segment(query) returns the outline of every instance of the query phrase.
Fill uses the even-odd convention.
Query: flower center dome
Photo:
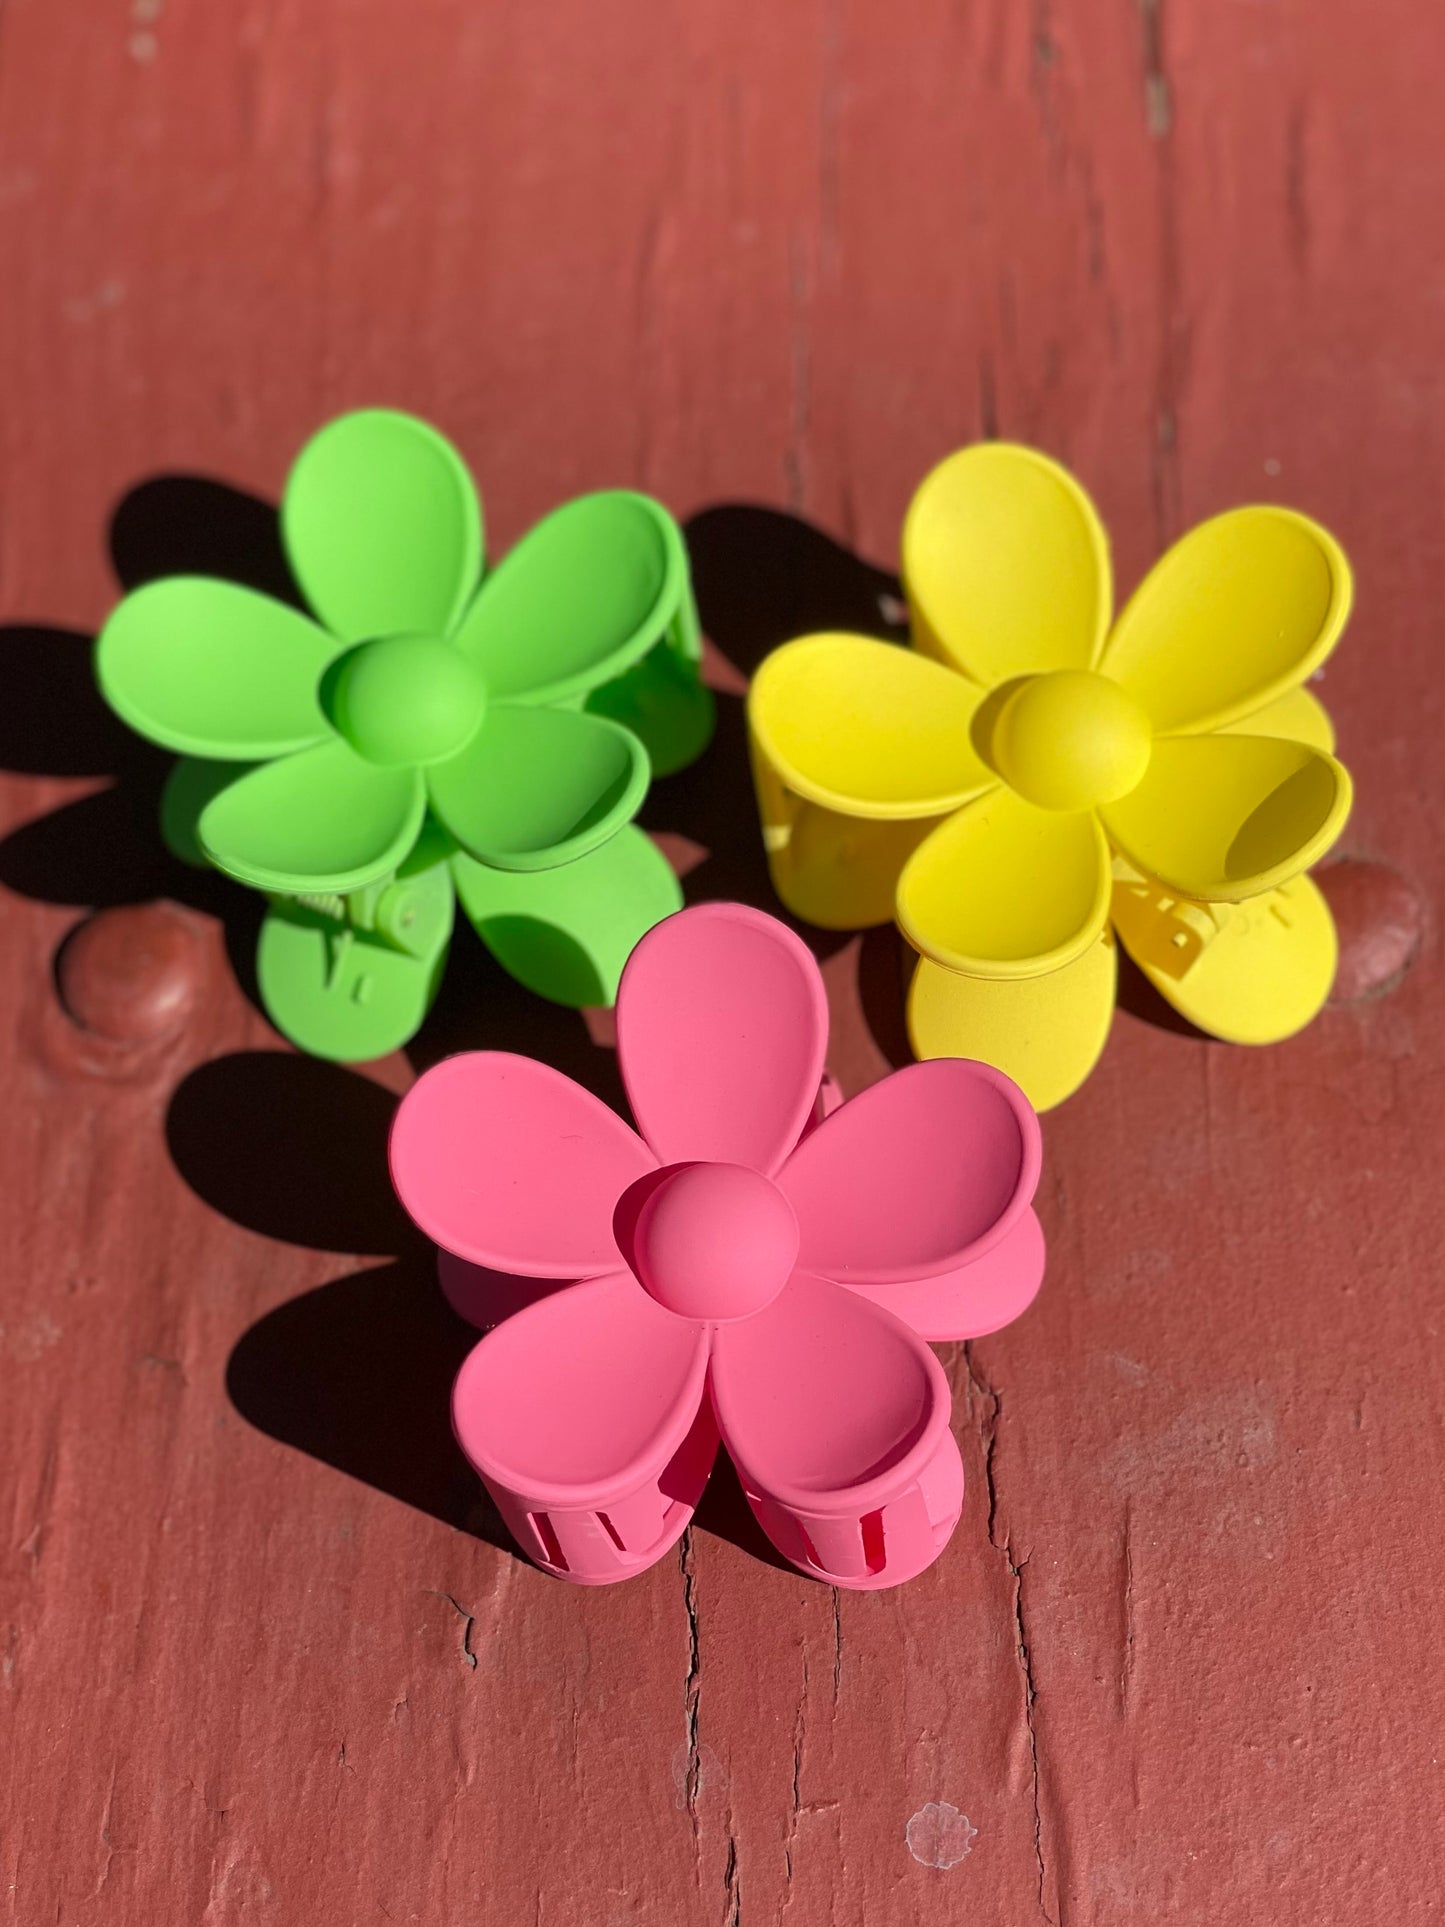
[[[992,759],[1004,780],[1025,800],[1052,810],[1080,810],[1115,800],[1131,792],[1146,774],[1152,746],[1152,731],[1144,710],[1111,678],[1091,671],[1059,670],[1028,678],[1005,699],[995,724],[991,744]]]
[[[708,1322],[725,1322],[745,1318],[765,1308],[785,1286],[796,1261],[800,1233],[791,1205],[775,1184],[749,1168],[725,1163],[679,1165],[642,1183],[648,1187],[632,1231],[632,1266],[642,1286],[656,1301],[680,1316]]]
[[[366,642],[351,650],[327,674],[325,693],[331,719],[342,736],[366,761],[389,767],[427,765],[448,759],[467,745],[482,721],[486,693],[480,674],[458,650],[440,637],[399,635]]]

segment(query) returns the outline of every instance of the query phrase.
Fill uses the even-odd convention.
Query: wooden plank
[[[9,1469],[0,1671],[13,1769],[0,1793],[0,1889],[16,1922],[412,1921],[874,1924],[1435,1918],[1445,1875],[1439,1828],[1440,1183],[1445,1067],[1432,887],[1441,865],[1434,623],[1442,589],[1440,19],[1393,0],[1366,14],[1337,0],[947,3],[439,0],[163,0],[11,0],[0,17],[0,359],[10,375],[0,432],[0,747],[4,753],[3,1053],[0,1461]],[[619,480],[655,489],[691,517],[712,638],[744,672],[772,639],[817,620],[881,621],[887,580],[796,525],[725,509],[741,499],[802,515],[848,549],[887,564],[911,485],[940,452],[982,431],[1034,439],[1074,462],[1111,521],[1124,585],[1188,522],[1240,498],[1278,494],[1324,516],[1355,554],[1361,610],[1327,685],[1361,794],[1350,849],[1392,863],[1425,909],[1425,943],[1402,983],[1265,1055],[1203,1045],[1126,1012],[1097,1078],[1047,1128],[1048,1289],[1019,1328],[949,1355],[971,1497],[945,1561],[901,1594],[839,1597],[769,1563],[725,1479],[678,1557],[616,1592],[560,1588],[514,1558],[447,1441],[443,1392],[467,1339],[386,1197],[379,1150],[402,1061],[362,1078],[291,1059],[237,989],[214,916],[236,899],[165,870],[150,838],[155,773],[86,701],[83,644],[116,591],[103,538],[115,506],[148,475],[198,469],[273,498],[295,445],[330,410],[377,398],[432,414],[476,464],[497,549],[565,494]],[[57,1005],[51,959],[84,908],[181,893],[186,1022],[134,1051],[78,1031]],[[648,819],[697,855],[689,890],[766,900],[733,696],[707,767],[659,788]],[[540,1010],[465,947],[416,1060],[502,1037],[617,1095],[613,1060],[580,1020]],[[887,935],[827,948],[840,1074],[856,1089],[897,1050],[897,952]],[[254,563],[267,526],[220,498],[170,490],[131,500],[115,546],[129,571],[205,539]]]

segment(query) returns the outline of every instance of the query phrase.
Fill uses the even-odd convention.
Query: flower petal
[[[986,688],[1021,674],[1094,665],[1110,616],[1112,589],[1107,537],[1089,498],[1067,470],[1033,449],[989,441],[950,455],[924,479],[909,507],[902,534],[902,576],[918,645],[952,663]]]
[[[839,1107],[802,1142],[778,1173],[778,1184],[793,1205],[800,1231],[799,1265],[843,1283],[890,1284],[957,1269],[1001,1240],[1025,1211],[1037,1185],[1041,1153],[1038,1121],[1019,1088],[993,1067],[953,1058],[943,1058],[898,1070]]]
[[[189,866],[209,870],[212,866],[197,838],[200,814],[220,793],[256,766],[251,764],[183,756],[174,763],[164,783],[160,801],[160,823],[162,838],[170,853]]]
[[[766,1310],[714,1332],[712,1392],[720,1429],[760,1522],[784,1556],[834,1582],[854,1586],[887,1585],[913,1575],[936,1557],[958,1517],[963,1480],[950,1428],[950,1389],[942,1368],[921,1339],[877,1303],[801,1271]]]
[[[511,975],[535,993],[570,1007],[609,1006],[615,1002],[621,973],[634,946],[651,927],[682,908],[682,891],[676,876],[655,843],[631,823],[594,851],[558,868],[524,873],[485,866],[458,852],[452,865],[463,908],[484,944]]]
[[[518,1541],[545,1567],[580,1583],[604,1583],[648,1566],[682,1535],[716,1456],[716,1430],[706,1399],[708,1345],[706,1329],[666,1313],[627,1275],[610,1275],[579,1284],[538,1300],[498,1326],[473,1349],[458,1374],[452,1401],[453,1426],[462,1449],[493,1494]]]
[[[1230,1042],[1255,1046],[1280,1041],[1304,1028],[1324,1006],[1333,981],[1337,959],[1336,929],[1325,897],[1308,876],[1299,876],[1244,903],[1209,903],[1181,897],[1146,877],[1116,882],[1113,916],[1121,941],[1157,991],[1192,1024]]]
[[[748,718],[756,752],[768,758],[784,784],[799,796],[834,810],[877,820],[941,815],[994,785],[997,779],[976,752],[970,731],[984,691],[913,650],[859,636],[821,633],[788,643],[768,655],[755,675],[748,695]]]
[[[394,870],[413,849],[425,815],[425,792],[420,777],[412,770],[380,768],[363,760],[336,738],[254,770],[219,793],[200,814],[197,835],[206,854],[219,868],[258,887],[289,893],[354,890]]]
[[[502,869],[539,870],[570,862],[601,845],[635,814],[647,791],[650,773],[645,751],[632,733],[606,720],[573,710],[501,704],[489,708],[477,734],[458,756],[427,769],[427,781],[434,809],[454,837],[475,859]]]
[[[624,1083],[639,1128],[661,1162],[712,1160],[742,1164],[771,1175],[797,1143],[809,1120],[820,1088],[828,1033],[827,999],[816,963],[804,943],[778,921],[744,905],[712,902],[687,909],[655,926],[636,947],[623,973],[617,1004],[618,1052]]]
[[[688,590],[687,556],[679,528],[667,511],[649,497],[624,490],[581,496],[552,513],[527,534],[488,577],[456,633],[456,644],[477,664],[494,696],[553,702],[581,693],[618,675],[641,659],[676,619]]]
[[[965,807],[933,831],[904,866],[897,892],[898,921],[912,944],[925,955],[953,970],[988,979],[1030,976],[1061,967],[1091,947],[1107,919],[1110,888],[1109,851],[1095,813],[1043,810],[1001,787]]]
[[[1293,687],[1263,707],[1221,727],[1217,733],[1280,737],[1307,744],[1327,754],[1333,754],[1336,746],[1336,736],[1332,720],[1322,702],[1304,687]]]
[[[612,1231],[614,1210],[625,1189],[656,1166],[645,1145],[609,1107],[563,1074],[532,1059],[501,1052],[473,1052],[446,1059],[422,1076],[402,1101],[393,1126],[390,1153],[392,1181],[409,1215],[436,1244],[473,1263],[526,1276],[577,1278],[618,1267],[622,1260]]]
[[[1210,730],[1258,709],[1308,677],[1328,655],[1348,618],[1352,595],[1351,573],[1343,552],[1326,531],[1303,515],[1278,507],[1252,505],[1200,523],[1165,554],[1131,598],[1107,643],[1100,666],[1142,704],[1157,732]]]
[[[668,642],[657,643],[632,668],[590,690],[584,705],[589,713],[605,716],[627,728],[644,744],[655,777],[673,774],[691,764],[704,751],[716,727],[716,704],[712,690],[701,681],[696,660]]]
[[[1157,739],[1146,776],[1133,793],[1100,809],[1107,831],[1134,866],[1188,896],[1212,900],[1240,900],[1270,889],[1309,867],[1337,838],[1349,813],[1352,791],[1348,774],[1338,762],[1307,745],[1280,738],[1221,734]]]
[[[482,562],[481,510],[469,472],[453,445],[426,422],[393,410],[369,409],[343,415],[325,426],[302,450],[287,481],[281,507],[282,534],[290,563],[311,607],[330,630],[348,642],[399,634],[446,635],[475,587]]]
[[[908,998],[908,1030],[915,1054],[921,1059],[956,1056],[995,1064],[1019,1085],[1039,1112],[1049,1109],[1065,1100],[1084,1082],[1103,1050],[1113,1018],[1116,978],[1116,946],[1108,929],[1079,957],[1064,967],[1039,976],[1010,980],[989,980],[959,974],[922,957],[916,966]]]
[[[754,760],[760,812],[773,889],[794,918],[824,929],[852,931],[895,920],[898,878],[911,855],[939,823],[939,818],[877,821],[844,815],[790,796],[763,768],[760,760]]]
[[[253,762],[285,754],[325,738],[331,730],[318,698],[319,679],[340,645],[301,613],[250,589],[210,578],[176,576],[151,582],[123,598],[101,632],[96,645],[96,673],[105,700],[137,733],[187,756]]]
[[[992,1245],[985,1254],[955,1270],[901,1284],[863,1285],[850,1278],[839,1281],[893,1313],[923,1338],[933,1342],[963,1340],[987,1335],[1011,1323],[1033,1302],[1042,1282],[1045,1263],[1045,1244],[1041,1225],[1033,1209],[1026,1209],[1001,1241]]]

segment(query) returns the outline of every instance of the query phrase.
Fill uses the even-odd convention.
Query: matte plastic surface
[[[1037,1109],[1046,1110],[1063,1101],[1082,1085],[1103,1052],[1113,1020],[1117,974],[1117,948],[1113,929],[1108,929],[1078,958],[1046,976],[1008,979],[964,976],[923,956],[916,960],[907,994],[907,1029],[916,1052],[924,1059],[972,1053],[1000,1068],[1028,1091]]]
[[[287,1035],[305,1038],[312,1053],[342,1062],[371,1058],[402,1047],[418,1029],[440,986],[454,928],[455,894],[445,854],[438,858],[421,843],[390,881],[336,905],[279,897],[267,912],[258,943],[256,963],[261,996],[274,1021]]]
[[[465,914],[488,949],[514,978],[538,994],[568,1006],[612,1006],[624,965],[641,934],[683,906],[680,881],[652,840],[634,824],[628,824],[602,845],[562,868],[527,871],[497,869],[478,863],[461,851],[453,856],[451,869]]]
[[[3,830],[18,835],[1,917],[6,1382],[0,1437],[7,1486],[6,1927],[385,1927],[720,1927],[1166,1927],[1429,1922],[1445,1891],[1438,1738],[1445,1729],[1445,1365],[1438,1280],[1445,1241],[1445,811],[1442,807],[1445,403],[1437,274],[1445,273],[1444,9],[1398,0],[1241,5],[810,5],[311,0],[305,5],[17,4],[3,9],[4,620],[11,749],[91,742],[92,705],[68,709],[73,630],[91,632],[117,595],[102,534],[124,492],[161,467],[221,475],[272,498],[308,425],[375,393],[445,425],[484,481],[493,554],[569,494],[627,477],[701,523],[693,564],[714,638],[746,673],[762,640],[867,621],[879,579],[833,547],[886,561],[913,485],[946,449],[986,433],[1024,435],[1070,461],[1109,523],[1121,587],[1193,521],[1264,492],[1308,510],[1345,541],[1361,604],[1322,684],[1360,800],[1342,845],[1406,878],[1425,932],[1399,987],[1335,1004],[1285,1048],[1236,1051],[1122,1016],[1086,1089],[1044,1122],[1050,1279],[1028,1318],[946,1359],[970,1495],[949,1554],[901,1594],[844,1595],[748,1557],[752,1523],[721,1464],[688,1541],[632,1585],[588,1593],[521,1566],[445,1429],[445,1392],[464,1348],[420,1245],[376,1230],[374,1132],[404,1074],[395,1059],[363,1081],[282,1056],[199,918],[207,971],[181,1040],[120,1081],[54,1003],[45,964],[84,905],[152,886],[157,850],[145,787],[54,814],[80,784],[7,772]],[[851,1094],[884,1069],[903,1013],[888,930],[832,950],[830,1057]],[[612,1059],[568,1013],[531,999],[527,1050],[612,1088]],[[687,787],[744,848],[751,816],[732,728]],[[701,548],[717,523],[782,627],[726,618]],[[176,1084],[211,1182],[156,1125]],[[721,888],[773,912],[761,850]],[[1347,997],[1356,992],[1336,871],[1325,871]],[[63,845],[42,903],[17,872]],[[152,566],[194,566],[180,538],[157,543]],[[656,789],[657,821],[703,832]]]
[[[712,729],[712,698],[699,681],[700,642],[684,544],[674,520],[651,498],[624,490],[582,496],[544,519],[478,587],[483,557],[482,508],[462,458],[433,427],[392,410],[363,410],[333,420],[302,449],[284,491],[280,523],[290,564],[319,622],[256,591],[205,577],[167,577],[136,590],[116,608],[97,642],[96,670],[105,698],[133,728],[188,758],[186,780],[169,787],[164,813],[167,842],[258,888],[303,902],[268,919],[258,974],[271,1016],[296,1042],[320,1055],[374,1056],[405,1040],[435,993],[440,952],[410,953],[404,944],[361,975],[319,963],[318,905],[396,879],[430,822],[470,865],[462,904],[494,924],[497,914],[478,873],[548,872],[546,921],[569,932],[569,943],[493,942],[504,963],[516,955],[525,982],[557,1002],[609,1001],[622,953],[670,906],[653,873],[633,860],[617,862],[606,894],[579,864],[626,829],[647,792],[651,762],[675,770],[702,750]],[[337,913],[342,948],[355,921]]]
[[[759,668],[748,699],[754,771],[773,883],[793,913],[838,928],[895,918],[921,959],[909,1000],[910,1037],[920,1057],[958,1051],[1005,1067],[1044,1109],[1073,1092],[1097,1059],[1112,1013],[1113,969],[1100,947],[1112,914],[1158,988],[1193,1021],[1223,1037],[1262,1043],[1292,1034],[1324,1004],[1334,948],[1322,900],[1291,889],[1340,836],[1351,806],[1351,779],[1334,757],[1330,719],[1302,683],[1322,665],[1348,618],[1352,581],[1342,550],[1320,526],[1288,509],[1253,505],[1201,523],[1160,560],[1110,630],[1112,580],[1107,541],[1088,496],[1059,465],[1026,447],[990,442],[952,454],[923,481],[904,520],[902,573],[912,621],[912,649],[847,634],[817,634],[782,645]],[[1148,896],[1165,901],[1177,927],[1160,933],[1140,907]],[[1229,929],[1193,982],[1190,973],[1214,933]],[[1253,903],[1267,912],[1230,919],[1226,906]]]
[[[923,1340],[992,1331],[1028,1306],[1043,1275],[1043,1241],[1029,1204],[1039,1178],[1039,1126],[1023,1094],[996,1069],[949,1058],[908,1068],[839,1106],[821,1083],[828,1011],[816,962],[796,937],[774,919],[737,904],[705,904],[668,917],[637,945],[618,992],[618,1049],[640,1136],[598,1100],[549,1067],[498,1052],[461,1055],[434,1067],[403,1098],[391,1135],[392,1178],[406,1210],[446,1253],[493,1272],[578,1280],[506,1317],[474,1350],[455,1383],[456,1435],[522,1545],[548,1570],[579,1583],[610,1583],[653,1563],[678,1539],[700,1495],[720,1435],[732,1454],[754,1513],[780,1552],[805,1572],[856,1590],[900,1584],[937,1558],[961,1512],[963,1482],[945,1375]]]

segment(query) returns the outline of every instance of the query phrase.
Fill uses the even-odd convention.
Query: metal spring
[[[302,893],[294,899],[300,906],[317,914],[343,921],[347,920],[347,909],[345,901],[341,895],[334,893]]]

